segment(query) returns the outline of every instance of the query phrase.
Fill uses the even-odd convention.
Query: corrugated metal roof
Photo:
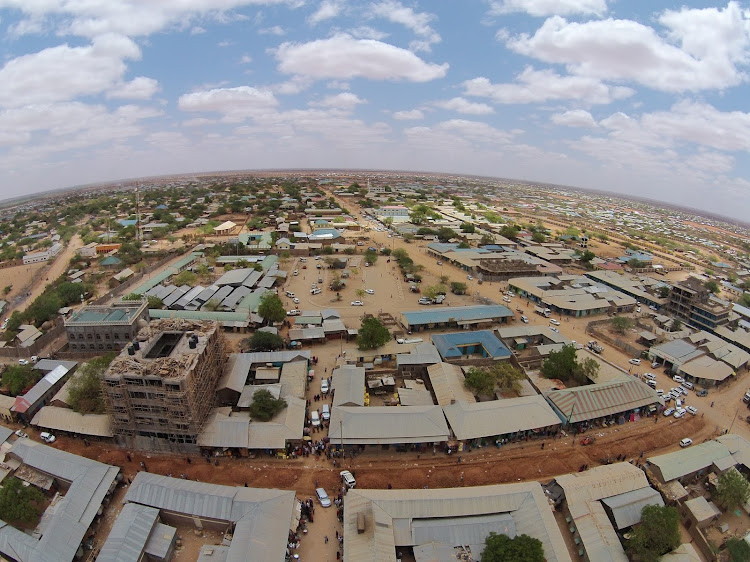
[[[431,386],[438,405],[448,405],[456,401],[472,402],[476,401],[474,396],[464,385],[464,376],[460,367],[448,363],[440,362],[428,366],[427,371]]]
[[[450,426],[456,438],[462,440],[510,434],[522,431],[560,425],[561,421],[543,398],[538,396],[532,396],[506,399],[475,403],[468,403],[461,401],[443,406],[443,410]]]
[[[542,488],[537,481],[502,485],[459,488],[392,490],[367,490],[358,488],[350,490],[345,497],[344,523],[344,559],[360,562],[395,562],[397,546],[414,546],[413,525],[419,526],[428,519],[437,522],[484,515],[506,514],[512,518],[516,533],[528,535],[542,541],[545,558],[550,562],[571,560]],[[358,533],[357,520],[359,512],[365,515],[366,528],[364,533]]]
[[[81,414],[67,408],[54,406],[45,406],[40,409],[31,421],[31,425],[45,429],[63,431],[81,435],[104,437],[112,437],[110,416],[106,414]]]
[[[230,354],[223,374],[216,389],[219,390],[227,388],[241,393],[247,382],[248,373],[252,365],[271,363],[275,365],[281,365],[288,362],[302,360],[305,364],[309,363],[311,353],[308,349],[303,351],[285,351]]]
[[[498,358],[510,357],[511,353],[500,340],[496,337],[492,331],[486,330],[468,331],[440,334],[433,334],[431,338],[433,343],[438,350],[443,360],[450,358],[460,358],[468,354],[480,354],[485,357]]]
[[[718,437],[715,440],[723,444],[727,447],[733,458],[737,463],[741,464],[750,469],[750,443],[738,434],[726,434]]]
[[[0,444],[4,443],[13,433],[13,430],[4,426],[5,425],[0,425]]]
[[[626,381],[616,381],[611,383],[598,385],[590,385],[568,389],[550,391],[545,398],[558,409],[564,420],[570,423],[595,419],[658,403],[660,400],[655,391],[638,379],[633,378]]]
[[[721,515],[721,511],[711,502],[707,501],[704,496],[699,496],[686,501],[685,502],[685,507],[692,513],[696,520],[700,523],[704,522]]]
[[[649,487],[645,487],[607,498],[601,500],[603,504],[611,509],[615,522],[617,530],[622,530],[632,526],[640,522],[642,510],[646,505],[653,505],[664,506],[664,502],[659,492]]]
[[[17,401],[12,410],[19,413],[24,413],[38,402],[44,399],[49,392],[54,386],[58,382],[69,373],[69,369],[63,365],[58,365],[38,382],[23,396],[21,401]]]
[[[404,312],[402,313],[407,325],[412,326],[439,323],[485,320],[499,319],[512,316],[514,315],[507,307],[499,305],[475,305],[477,306],[449,307],[432,308],[428,310],[419,310]]]
[[[345,406],[364,406],[365,378],[365,368],[351,365],[346,365],[333,370],[332,377],[332,389],[335,389],[333,404],[334,407]]]
[[[448,440],[450,433],[441,408],[437,406],[383,407],[333,407],[329,430],[329,438],[334,443],[341,442],[343,431],[343,443],[348,444],[384,444],[441,442]]]
[[[718,441],[709,441],[666,454],[648,458],[648,462],[658,467],[664,481],[665,482],[711,467],[715,462],[730,459],[734,463],[729,450],[727,446]]]
[[[407,388],[398,388],[397,390],[400,406],[430,406],[434,405],[434,401],[430,392],[426,390],[413,389]]]
[[[146,546],[150,534],[157,521],[159,513],[157,509],[133,503],[129,503],[124,505],[97,557],[98,562],[139,562]]]
[[[222,408],[218,408],[212,412],[199,436],[197,442],[200,447],[225,448],[240,448],[244,449],[248,448],[248,443],[249,427],[250,423],[249,416],[240,414],[236,416],[230,416],[221,412]]]

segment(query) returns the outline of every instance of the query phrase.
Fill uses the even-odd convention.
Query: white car
[[[552,326],[548,326],[550,327],[548,328],[554,332],[559,333],[559,331],[556,327]]]
[[[331,507],[331,501],[326,491],[322,488],[316,488],[316,495],[322,507]]]
[[[655,389],[655,392],[660,396],[664,394],[664,390],[662,389]]]
[[[17,429],[14,433],[17,437],[26,438],[28,438],[28,434],[27,434],[20,429]]]
[[[317,410],[313,410],[310,414],[311,425],[314,427],[319,427],[320,425],[320,418],[318,413]]]
[[[328,393],[329,389],[329,385],[328,380],[324,378],[324,379],[321,380],[321,393],[325,395],[326,394]]]
[[[9,318],[5,318],[7,319],[4,319],[1,327],[0,328],[0,329],[5,330],[6,326],[7,327],[9,320]]]
[[[511,302],[510,298],[508,296],[504,296],[503,299],[503,301],[508,302],[508,303]]]
[[[372,289],[366,289],[365,292],[367,294],[374,295],[375,293],[376,292]]]
[[[356,481],[354,477],[351,472],[347,470],[342,470],[340,474],[342,482],[350,489],[355,488],[356,484]]]
[[[555,319],[550,319],[550,324],[552,324],[559,327],[560,323],[558,320]]]
[[[692,390],[694,389],[694,385],[691,383],[687,381],[683,381],[682,386],[690,390]]]
[[[294,270],[293,273],[294,276],[298,276],[299,273],[298,270]]]
[[[688,406],[685,408],[691,415],[695,416],[698,412],[698,410],[696,407],[692,406]]]
[[[328,421],[330,418],[330,408],[328,404],[323,404],[323,405],[321,409],[321,418],[324,420]]]
[[[301,311],[296,309],[293,309],[287,312],[287,316],[297,316],[301,314]]]
[[[633,365],[640,365],[641,361],[641,360],[637,358],[634,358],[629,360],[629,363]]]
[[[55,442],[56,438],[54,435],[48,432],[41,432],[40,434],[40,438],[47,443],[51,443]]]
[[[472,275],[468,275],[467,278],[467,280],[471,280],[469,281],[473,280],[473,276]]]
[[[299,298],[295,298],[297,297],[293,298],[293,303],[295,304],[299,304],[300,302]]]
[[[684,380],[681,376],[677,375],[675,375],[672,377],[675,382],[682,383],[684,382]]]
[[[351,306],[364,306],[364,304],[362,301],[356,300],[358,301],[351,301]]]
[[[686,412],[686,410],[682,408],[678,408],[674,413],[673,416],[676,418],[680,418],[684,416]]]
[[[666,417],[668,417],[674,414],[675,411],[674,408],[669,408],[664,411],[663,414]]]
[[[679,443],[681,448],[682,447],[687,447],[691,445],[693,441],[689,438],[683,438]]]
[[[19,358],[18,363],[21,365],[28,365],[29,363],[30,362],[26,359],[22,359],[24,358],[20,359]]]

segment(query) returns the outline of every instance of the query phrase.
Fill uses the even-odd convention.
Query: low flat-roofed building
[[[30,423],[35,414],[52,399],[64,384],[70,375],[70,370],[63,365],[59,365],[47,374],[40,380],[27,392],[23,395],[16,396],[11,412],[13,415],[26,423]]]
[[[244,562],[252,552],[252,559],[284,561],[290,529],[296,531],[297,518],[295,514],[297,502],[293,491],[271,489],[225,486],[163,476],[146,472],[139,472],[126,493],[124,501],[158,509],[160,518],[166,523],[200,522],[200,526],[225,532],[228,525],[232,527],[232,536],[226,558],[227,562]]]
[[[364,406],[365,380],[365,368],[351,365],[346,365],[334,369],[332,373],[332,382],[331,387],[334,391],[333,407],[346,406]]]
[[[632,378],[627,380],[595,385],[589,385],[561,390],[554,390],[546,394],[546,398],[565,426],[609,417],[624,417],[626,421],[633,417],[645,414],[650,410],[649,406],[661,404],[661,400],[655,391],[638,379]]]
[[[695,525],[700,528],[705,528],[721,516],[721,512],[713,502],[709,502],[703,495],[684,501],[684,506],[687,511],[687,517]]]
[[[159,510],[154,508],[133,503],[128,503],[123,506],[105,542],[100,549],[96,559],[100,562],[123,562],[127,560],[136,561],[142,560],[167,561],[171,559],[176,545],[177,529],[163,524],[159,522]]]
[[[311,355],[310,351],[285,351],[230,354],[226,363],[222,374],[217,385],[217,393],[218,403],[224,405],[236,405],[247,383],[251,382],[255,369],[259,367],[265,367],[267,363],[275,367],[282,367],[283,374],[283,364],[300,361],[307,367],[310,361]]]
[[[148,302],[144,299],[140,301],[126,301],[115,306],[86,306],[69,317],[64,321],[70,351],[92,352],[121,351],[149,321]]]
[[[477,403],[460,401],[442,407],[452,432],[456,438],[463,441],[486,437],[523,435],[537,430],[558,431],[561,421],[543,397],[537,395],[524,397],[503,399]]]
[[[618,498],[623,498],[627,501],[620,502],[625,506],[632,505],[626,494],[639,490],[645,490],[646,502],[663,505],[659,494],[652,494],[646,476],[642,470],[629,463],[618,463],[591,468],[583,472],[562,475],[555,478],[552,484],[561,488],[574,526],[580,537],[586,559],[599,562],[628,562],[627,558],[615,528],[609,518],[603,500]],[[635,523],[640,522],[640,513],[626,508],[628,512],[619,519]],[[614,505],[619,505],[616,499]]]
[[[464,386],[464,382],[465,378],[462,369],[458,366],[443,362],[439,362],[427,366],[427,380],[429,387],[435,398],[435,403],[441,406],[449,405],[457,401],[468,402],[475,402],[476,400],[472,392]]]
[[[479,330],[479,331],[433,334],[431,338],[441,357],[445,361],[468,359],[474,356],[484,359],[492,359],[497,360],[510,358],[511,354],[504,344],[490,330]]]
[[[427,406],[395,407],[389,406],[349,407],[344,406],[332,409],[329,431],[330,443],[349,445],[384,445],[388,444],[439,443],[449,440],[450,434],[441,406]]]
[[[344,499],[345,504],[343,525],[344,541],[343,559],[360,562],[397,562],[399,549],[414,549],[418,552],[434,550],[455,554],[454,547],[469,546],[473,559],[478,560],[484,547],[484,541],[490,532],[515,536],[525,534],[541,541],[547,562],[569,562],[571,559],[546,497],[538,482],[525,482],[502,485],[436,489],[396,490],[370,490],[358,488],[349,490]],[[364,523],[363,533],[358,528],[360,522]]]
[[[658,291],[663,287],[669,288],[671,286],[663,281],[643,275],[627,275],[612,271],[599,270],[597,271],[587,272],[585,275],[593,280],[606,285],[636,299],[638,302],[647,306],[655,306],[660,309],[667,304],[668,299],[659,297]]]
[[[611,313],[631,312],[635,310],[636,300],[632,297],[583,276],[571,275],[561,275],[557,276],[514,278],[509,280],[509,288],[523,297],[535,303],[544,305],[556,313],[577,317]]]
[[[663,484],[676,479],[685,482],[697,474],[712,471],[721,473],[736,465],[737,461],[733,458],[728,447],[719,441],[708,441],[669,453],[647,458],[649,469]]]
[[[467,329],[504,323],[509,317],[513,317],[513,313],[505,306],[497,305],[474,305],[459,307],[431,307],[421,310],[402,312],[402,323],[407,330],[418,331],[426,329],[459,327]]]
[[[45,406],[38,411],[31,421],[31,425],[44,430],[58,431],[77,436],[105,438],[113,437],[111,426],[111,417],[107,414],[81,414],[68,408],[53,406]]]
[[[64,497],[56,503],[54,509],[47,509],[44,533],[39,539],[0,521],[0,553],[12,560],[36,561],[70,562],[76,559],[77,551],[88,534],[90,527],[101,511],[103,501],[115,490],[117,474],[121,471],[118,467],[108,465],[41,444],[31,439],[17,439],[6,455],[39,473],[54,479],[58,488],[65,490]]]

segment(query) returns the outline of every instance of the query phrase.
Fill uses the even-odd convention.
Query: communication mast
[[[139,241],[141,240],[140,207],[140,198],[139,189],[137,186],[135,190],[136,200],[136,240]]]

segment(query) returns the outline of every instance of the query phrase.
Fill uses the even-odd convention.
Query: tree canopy
[[[280,298],[275,294],[271,292],[267,292],[261,297],[258,309],[258,314],[268,323],[282,322],[286,317],[286,311]]]
[[[719,503],[723,505],[726,510],[730,511],[737,507],[745,504],[750,498],[750,484],[746,478],[735,469],[730,469],[721,474],[718,479],[716,497]]]
[[[506,535],[491,532],[485,541],[485,548],[481,554],[481,562],[544,562],[545,558],[542,542],[537,539],[524,534],[519,535],[512,539]]]
[[[383,345],[390,340],[391,336],[388,330],[379,319],[369,316],[363,321],[356,340],[359,349],[364,350],[375,349]]]
[[[496,385],[496,377],[488,370],[473,367],[467,371],[464,378],[464,386],[469,389],[474,393],[481,396],[493,396]]]
[[[631,319],[627,317],[621,316],[615,316],[610,321],[613,328],[618,334],[623,334],[632,327],[633,323]]]
[[[283,348],[284,344],[284,340],[279,335],[263,331],[256,331],[250,338],[246,338],[242,343],[243,348],[253,352],[262,351],[271,351]]]
[[[3,481],[3,485],[0,489],[0,519],[13,523],[20,523],[29,526],[33,526],[38,520],[41,513],[41,506],[44,501],[44,495],[35,486],[24,486],[22,482],[16,477],[8,477]]]
[[[251,418],[263,421],[268,421],[274,417],[280,411],[287,406],[287,402],[282,398],[274,398],[270,391],[266,389],[258,389],[253,395],[252,403],[250,404],[249,411]]]
[[[24,390],[37,382],[41,377],[41,372],[37,371],[30,365],[9,365],[2,374],[2,383],[3,387],[7,388],[11,396],[15,396],[21,394]]]
[[[465,294],[467,289],[467,285],[462,282],[450,282],[450,289],[452,293],[459,295]]]
[[[456,233],[451,228],[445,227],[441,227],[437,232],[437,237],[440,242],[447,242],[451,239],[456,237]]]
[[[69,397],[71,408],[76,412],[83,414],[102,414],[106,411],[101,389],[101,378],[109,365],[117,355],[115,352],[110,352],[102,356],[91,360],[81,366],[78,373],[71,381],[69,387]]]
[[[506,390],[519,391],[521,381],[525,379],[524,373],[514,367],[510,363],[504,362],[496,362],[488,367],[472,367],[466,372],[464,385],[479,395],[489,396],[493,394],[496,387],[502,391]]]
[[[598,375],[599,365],[594,359],[586,358],[582,362],[578,362],[576,358],[576,348],[572,345],[564,345],[560,351],[552,351],[542,365],[541,372],[546,378],[553,379],[559,379],[565,381],[574,381],[580,384],[588,384],[590,379],[595,379]]]
[[[715,280],[707,280],[704,285],[706,289],[715,294],[719,294],[720,288],[718,284]]]
[[[679,528],[679,515],[676,508],[670,506],[648,505],[642,509],[641,524],[632,531],[632,538],[627,542],[628,550],[643,562],[656,562],[661,556],[674,549],[681,543]]]

